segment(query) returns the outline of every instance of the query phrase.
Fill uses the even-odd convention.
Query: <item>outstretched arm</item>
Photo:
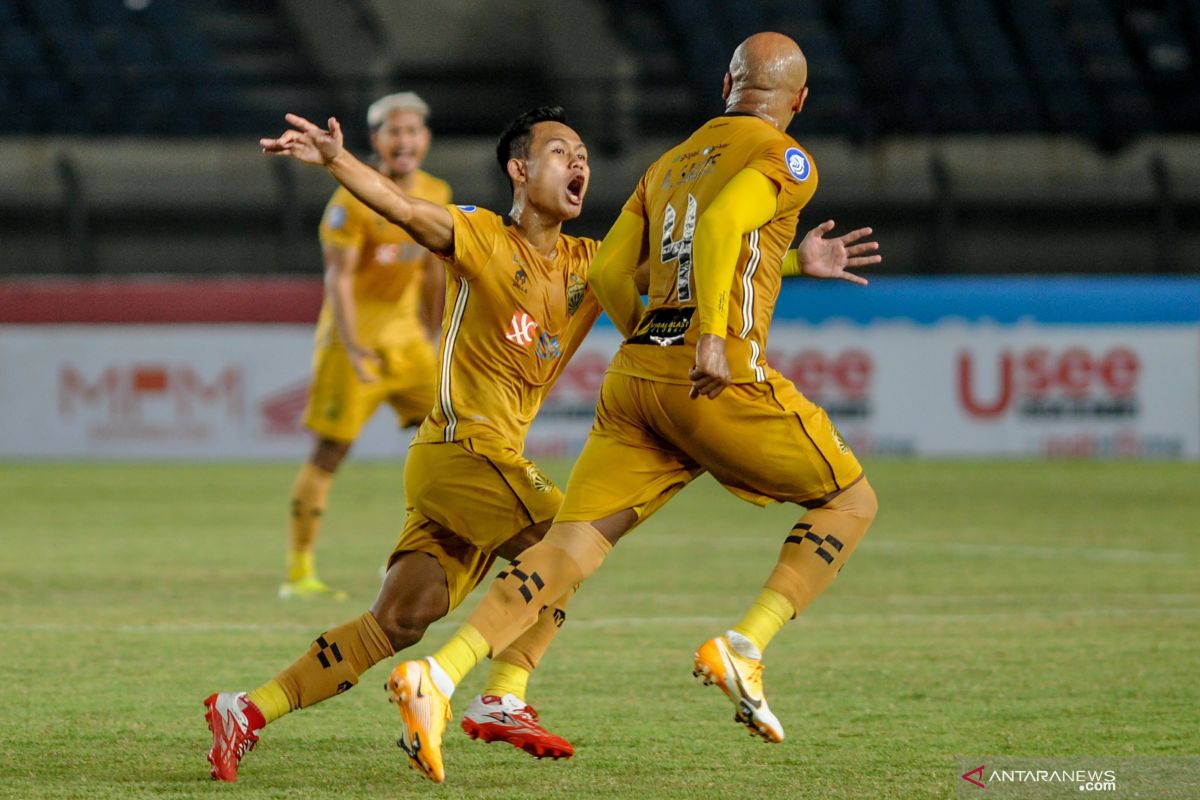
[[[277,139],[263,138],[259,143],[267,154],[290,156],[303,163],[326,167],[335,178],[360,200],[392,222],[406,230],[419,245],[441,254],[449,254],[453,249],[453,216],[442,206],[408,196],[392,181],[360,161],[344,149],[342,129],[335,118],[329,118],[327,131],[299,115],[289,114],[285,118],[294,127]]]
[[[868,280],[846,270],[879,263],[883,260],[879,254],[869,255],[880,247],[877,242],[854,243],[872,234],[872,228],[860,228],[838,237],[827,239],[823,236],[832,230],[835,224],[833,220],[827,220],[808,232],[797,248],[788,252],[783,263],[782,272],[784,276],[804,275],[814,277],[843,279],[859,285],[867,285]]]

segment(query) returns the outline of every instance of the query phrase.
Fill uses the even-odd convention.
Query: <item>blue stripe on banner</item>
[[[901,278],[869,275],[870,285],[864,288],[841,281],[785,278],[774,315],[775,320],[799,321],[814,324],[835,321],[863,324],[882,321],[908,321],[922,325],[949,320],[1011,324],[1025,321],[1046,324],[1186,324],[1200,322],[1200,277],[1078,277],[1074,276]]]

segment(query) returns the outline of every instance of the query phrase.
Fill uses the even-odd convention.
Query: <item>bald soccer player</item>
[[[817,173],[810,155],[784,132],[808,98],[806,58],[787,36],[763,32],[748,39],[736,49],[722,88],[727,110],[660,157],[645,174],[600,248],[589,275],[589,283],[626,338],[610,365],[601,390],[595,423],[570,479],[564,503],[546,537],[501,572],[468,622],[430,658],[402,663],[395,670],[409,752],[420,772],[439,781],[445,776],[439,744],[454,687],[479,660],[504,648],[537,618],[538,610],[574,588],[599,567],[615,543],[706,470],[735,495],[756,504],[789,501],[808,509],[784,538],[778,562],[746,616],[729,630],[701,644],[694,657],[694,673],[721,688],[735,704],[737,721],[770,742],[782,741],[784,730],[769,708],[762,689],[762,652],[777,632],[831,583],[865,534],[878,506],[860,465],[826,415],[765,361],[767,333],[783,273],[792,272],[864,282],[845,269],[877,262],[875,243],[846,246],[871,232],[866,228],[831,241],[822,238],[832,221],[813,229],[795,252],[787,253],[801,211],[816,189]],[[643,260],[650,268],[649,307],[644,309],[630,277]]]
[[[562,234],[562,222],[579,216],[590,178],[587,148],[558,107],[541,107],[518,116],[501,135],[496,156],[512,187],[512,206],[506,218],[474,205],[448,206],[417,199],[343,150],[341,127],[330,118],[328,131],[294,114],[287,118],[294,127],[278,139],[263,139],[263,150],[327,168],[357,198],[444,260],[448,287],[441,332],[434,406],[414,439],[405,462],[406,519],[380,592],[369,610],[320,635],[295,663],[250,693],[220,692],[205,699],[206,717],[214,741],[208,755],[214,779],[236,781],[240,760],[257,742],[261,728],[280,717],[350,689],[368,668],[419,641],[428,626],[457,606],[484,577],[498,554],[509,560],[541,539],[562,503],[562,493],[522,451],[528,427],[554,383],[600,313],[587,281],[587,267],[600,243]],[[568,741],[545,730],[524,698],[528,678],[563,622],[569,593],[559,593],[557,602],[542,609],[541,621],[497,655],[487,684],[464,716],[463,729],[471,738],[507,742],[537,757],[564,758],[574,753]],[[398,700],[392,680],[389,699]]]

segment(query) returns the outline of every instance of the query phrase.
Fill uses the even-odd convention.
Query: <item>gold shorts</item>
[[[494,550],[520,531],[536,523],[553,519],[563,500],[562,492],[530,461],[518,453],[483,440],[467,440],[450,443],[417,443],[410,446],[404,468],[407,505],[406,523],[389,559],[389,565],[400,553],[418,550],[436,557],[446,573],[452,610],[484,579],[494,560]]]
[[[802,503],[818,499],[847,487],[861,476],[862,468],[822,408],[805,398],[788,379],[770,369],[764,382],[729,385],[715,400],[689,398],[689,385],[668,384],[611,372],[606,374],[597,406],[596,420],[569,480],[564,504],[556,519],[563,521],[590,521],[600,519],[627,508],[634,508],[642,521],[702,472],[709,471],[727,490],[750,502],[765,505],[772,501]]]
[[[401,428],[420,423],[431,410],[435,399],[436,358],[432,345],[422,337],[417,337],[402,345],[376,350],[383,362],[379,381],[365,384],[356,375],[344,348],[340,345],[320,346],[313,354],[313,377],[303,423],[318,436],[342,442],[352,442],[382,402],[386,400],[394,409]]]

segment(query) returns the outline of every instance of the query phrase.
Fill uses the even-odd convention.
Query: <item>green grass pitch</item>
[[[379,664],[353,691],[270,726],[233,787],[209,781],[201,698],[213,690],[250,689],[289,663],[324,629],[362,611],[374,597],[380,565],[400,527],[404,504],[399,465],[349,462],[335,486],[318,551],[322,577],[352,593],[348,603],[283,603],[275,599],[284,553],[287,495],[297,464],[0,464],[0,798],[392,798],[935,798],[956,796],[957,757],[984,754],[1039,756],[1168,756],[1200,753],[1200,464],[1162,463],[876,461],[867,465],[882,506],[875,527],[834,585],[767,650],[766,691],[789,736],[780,746],[753,739],[732,722],[732,705],[689,675],[694,646],[735,622],[760,587],[798,510],[744,505],[704,477],[620,545],[574,601],[566,627],[531,684],[530,698],[548,727],[572,739],[578,754],[569,762],[539,762],[505,745],[470,742],[452,722],[446,741],[447,783],[438,788],[409,771],[395,743],[397,724],[381,689],[388,668]],[[461,608],[410,652],[424,655],[465,616]],[[460,704],[481,688],[482,668],[459,689]],[[570,465],[548,461],[546,471],[561,481]]]

